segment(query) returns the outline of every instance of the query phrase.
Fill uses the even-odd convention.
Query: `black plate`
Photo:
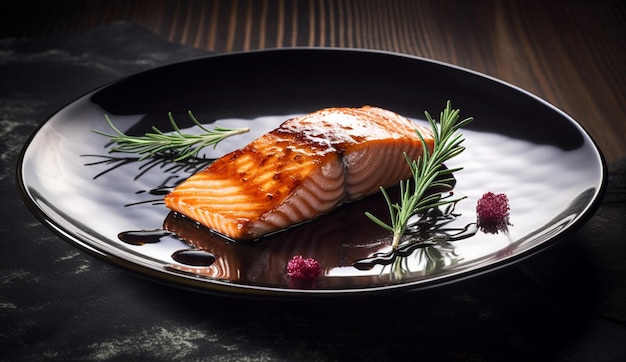
[[[22,153],[17,174],[23,197],[35,214],[65,240],[111,263],[165,283],[196,290],[233,295],[286,297],[295,296],[355,296],[420,290],[488,272],[530,256],[576,229],[596,210],[605,189],[606,169],[603,157],[586,132],[569,116],[537,97],[501,81],[460,68],[415,57],[382,52],[328,49],[290,49],[229,54],[196,59],[150,70],[119,81],[85,95],[53,115],[31,138]],[[447,165],[465,167],[457,175],[456,193],[468,196],[455,208],[458,216],[437,230],[444,238],[433,245],[419,247],[388,265],[377,264],[367,271],[354,267],[354,263],[368,259],[373,253],[389,251],[390,235],[364,217],[365,210],[384,217],[387,208],[379,194],[344,206],[323,217],[266,238],[254,244],[228,242],[185,219],[170,214],[161,201],[163,192],[208,163],[205,159],[178,165],[161,158],[134,162],[129,155],[107,154],[108,140],[91,130],[109,131],[103,118],[106,113],[121,130],[131,134],[144,134],[153,125],[168,131],[167,112],[171,112],[182,127],[191,125],[185,113],[190,109],[204,123],[231,127],[250,126],[252,133],[231,138],[202,155],[211,159],[243,145],[293,115],[307,113],[324,107],[378,105],[424,123],[423,111],[438,115],[448,99],[463,115],[477,119],[464,130],[466,151]],[[511,226],[505,231],[474,230],[476,201],[487,191],[508,194],[511,206]],[[286,265],[293,254],[318,259],[324,273],[313,283],[299,283],[286,276]],[[199,264],[173,254],[201,249]],[[143,239],[119,238],[129,232],[143,232]]]

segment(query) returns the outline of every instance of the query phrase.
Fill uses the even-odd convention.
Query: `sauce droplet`
[[[216,259],[215,255],[204,250],[198,249],[184,249],[176,251],[172,255],[172,259],[182,264],[193,266],[209,266],[213,264]]]
[[[158,195],[158,196],[162,195],[166,195],[170,193],[174,188],[173,186],[161,186],[156,188],[155,188],[148,191],[150,195]]]
[[[118,234],[118,239],[126,243],[133,245],[142,245],[147,244],[156,243],[160,241],[162,237],[173,235],[172,233],[161,229],[157,229],[153,230],[144,230],[128,231],[122,232]]]

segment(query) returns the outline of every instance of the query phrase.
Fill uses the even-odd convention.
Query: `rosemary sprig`
[[[450,182],[454,180],[451,174],[462,169],[461,167],[450,169],[444,167],[443,163],[461,153],[465,149],[461,145],[464,140],[463,136],[456,131],[471,122],[473,118],[467,118],[459,122],[460,109],[452,109],[450,100],[448,101],[445,108],[440,114],[439,126],[427,111],[425,115],[433,131],[434,145],[432,155],[428,152],[427,147],[423,147],[423,154],[416,160],[412,160],[405,152],[404,156],[411,170],[413,177],[400,182],[400,199],[398,203],[393,203],[386,190],[381,187],[381,191],[388,205],[391,221],[390,225],[366,211],[366,216],[377,224],[393,233],[392,247],[393,251],[400,245],[400,241],[408,226],[409,219],[415,215],[422,214],[428,210],[459,201],[463,198],[441,198],[441,191],[452,189]],[[416,131],[424,146],[426,144],[422,135]]]
[[[168,115],[169,120],[174,130],[172,133],[165,133],[153,126],[152,128],[153,132],[149,132],[141,136],[131,136],[127,135],[115,127],[107,115],[104,116],[109,126],[115,133],[111,134],[96,130],[94,132],[108,137],[117,145],[111,148],[110,152],[136,153],[142,155],[139,160],[143,160],[158,154],[164,154],[172,152],[178,155],[174,159],[175,162],[184,160],[188,158],[197,156],[201,149],[211,145],[214,147],[220,142],[226,138],[249,131],[249,128],[227,129],[229,128],[216,127],[213,129],[209,129],[203,126],[196,118],[191,111],[187,113],[194,124],[202,129],[203,133],[195,135],[182,133],[182,132],[174,120],[170,111]]]

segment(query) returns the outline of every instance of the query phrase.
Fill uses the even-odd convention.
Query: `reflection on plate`
[[[83,96],[53,115],[34,135],[21,154],[18,178],[24,200],[42,221],[69,242],[113,264],[169,284],[204,291],[231,295],[298,296],[357,296],[424,289],[497,269],[527,257],[560,239],[581,225],[596,210],[605,189],[606,170],[602,156],[586,132],[571,118],[535,96],[497,80],[456,67],[414,57],[381,52],[328,49],[291,49],[229,54],[196,59],[147,71],[124,79]],[[388,212],[380,194],[342,206],[326,216],[267,237],[255,243],[236,243],[227,241],[188,220],[170,213],[160,201],[166,191],[218,157],[251,141],[293,115],[308,113],[323,107],[372,105],[386,108],[424,123],[423,112],[437,113],[449,99],[464,117],[473,116],[476,120],[464,131],[466,151],[446,165],[465,168],[456,174],[455,192],[468,196],[455,207],[455,216],[434,227],[436,238],[404,251],[403,257],[387,260],[391,235],[364,217],[365,210],[383,217]],[[182,120],[190,109],[201,122],[229,127],[251,127],[251,133],[226,139],[215,149],[206,149],[200,158],[179,165],[161,157],[138,161],[130,155],[107,154],[107,139],[91,131],[108,129],[103,117],[107,113],[118,128],[130,134],[144,134],[154,125],[163,130],[169,129],[167,112]],[[507,193],[511,206],[511,227],[505,232],[490,233],[475,228],[475,203],[487,191]],[[315,258],[322,266],[322,275],[313,283],[298,283],[286,276],[286,264],[293,255]]]

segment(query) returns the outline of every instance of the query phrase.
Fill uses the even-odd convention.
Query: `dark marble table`
[[[416,294],[355,302],[333,301],[300,302],[239,299],[206,295],[164,286],[134,276],[79,251],[52,233],[29,212],[16,192],[15,169],[19,153],[29,137],[54,111],[91,89],[134,72],[178,60],[207,54],[207,50],[169,42],[140,26],[127,22],[115,22],[76,33],[27,38],[11,37],[0,39],[0,185],[4,192],[0,209],[2,239],[0,249],[0,360],[144,360],[327,361],[350,360],[377,361],[424,360],[486,361],[539,360],[570,361],[617,361],[626,356],[626,282],[624,237],[626,233],[625,158],[613,157],[609,163],[609,185],[604,202],[589,222],[569,239],[518,265],[461,283]]]

